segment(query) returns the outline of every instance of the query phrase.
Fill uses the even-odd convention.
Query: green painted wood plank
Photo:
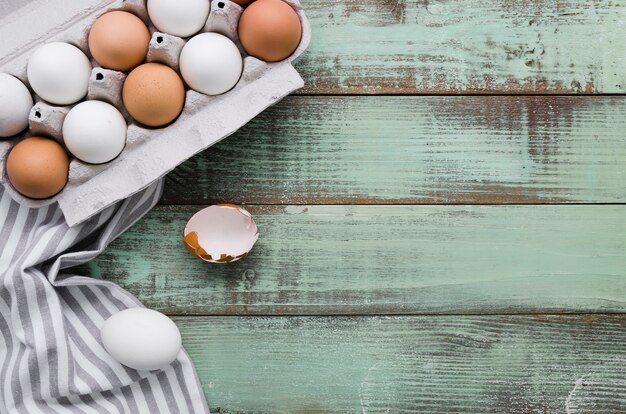
[[[626,202],[626,97],[588,97],[484,96],[462,97],[435,97],[291,97],[261,115],[238,133],[185,163],[168,175],[163,204],[209,204],[217,202],[272,204],[386,204],[442,203],[446,204]]]
[[[212,411],[223,413],[473,413],[610,414],[626,412],[626,317],[507,316],[475,317],[444,316],[440,317],[256,317],[249,318],[219,317],[175,318],[183,334],[184,344],[196,366]]]
[[[571,312],[626,312],[626,205],[589,205],[547,206],[253,206],[249,209],[256,219],[261,235],[251,254],[242,261],[226,265],[208,265],[190,255],[182,246],[181,235],[185,223],[200,207],[188,206],[158,207],[108,247],[106,251],[80,272],[116,282],[137,296],[148,306],[172,314],[365,314]]]
[[[493,92],[520,93],[585,92],[622,93],[626,91],[626,25],[626,2],[599,0],[438,0],[418,1],[396,0],[302,0],[313,27],[313,40],[310,48],[297,65],[307,83],[303,93],[488,93]]]

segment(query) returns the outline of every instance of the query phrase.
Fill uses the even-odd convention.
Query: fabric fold
[[[147,213],[158,202],[164,181],[160,180],[140,192],[111,206],[77,226],[69,228],[57,203],[38,208],[31,208],[18,204],[0,185],[0,413],[126,413],[130,414],[187,413],[200,414],[209,412],[199,381],[188,355],[182,350],[175,362],[165,369],[157,371],[136,371],[114,361],[100,344],[100,329],[105,320],[113,314],[124,309],[143,306],[138,300],[118,286],[108,281],[61,272],[65,269],[87,262],[101,253],[109,243]]]

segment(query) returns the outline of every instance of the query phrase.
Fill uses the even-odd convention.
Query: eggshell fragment
[[[216,263],[227,263],[236,261],[247,255],[257,241],[259,235],[257,226],[249,212],[239,206],[227,204],[219,204],[204,209],[195,214],[186,224],[183,234],[183,241],[186,248],[195,256],[207,262]]]
[[[156,311],[144,308],[132,308],[118,312],[106,320],[101,330],[101,341],[106,351],[118,362],[136,370],[155,370],[165,368],[175,360],[181,349],[182,341],[180,333],[174,322],[166,316]]]
[[[29,91],[21,81],[14,77],[4,73],[0,73],[0,138],[9,137],[17,134],[27,128],[28,124],[28,116],[33,104],[33,100]]]

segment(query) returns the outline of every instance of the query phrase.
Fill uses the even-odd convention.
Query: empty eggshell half
[[[183,235],[183,241],[186,248],[195,256],[207,262],[216,263],[227,263],[236,261],[247,255],[259,237],[257,226],[249,212],[239,206],[228,204],[219,204],[204,209],[195,214],[186,224]]]

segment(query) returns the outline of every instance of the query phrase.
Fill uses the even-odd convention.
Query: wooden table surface
[[[270,109],[233,136],[182,165],[168,176],[162,204],[116,241],[83,271],[119,283],[149,306],[174,317],[197,368],[212,412],[349,413],[625,413],[626,403],[626,95],[626,0],[303,0],[313,27],[313,44],[297,65],[308,86]],[[224,266],[203,264],[187,253],[181,244],[181,229],[193,212],[216,202],[245,203],[256,219],[262,235],[249,258]]]

